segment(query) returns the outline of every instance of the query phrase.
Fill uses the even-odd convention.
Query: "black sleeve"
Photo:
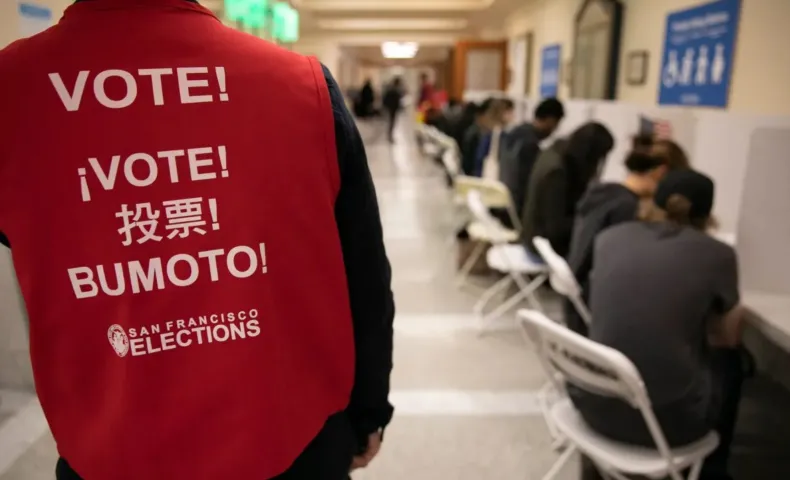
[[[573,224],[573,215],[569,214],[570,210],[567,205],[568,191],[567,176],[563,170],[555,170],[548,174],[541,184],[537,200],[540,211],[540,216],[543,220],[544,224],[545,235],[557,253],[563,256],[567,255],[570,243]]]
[[[528,141],[521,145],[518,154],[517,177],[516,188],[513,193],[515,206],[520,219],[522,214],[527,197],[527,193],[530,177],[534,166],[540,153],[540,148],[537,143]]]
[[[392,365],[394,304],[391,288],[391,269],[386,255],[377,199],[363,144],[353,119],[346,108],[341,91],[328,70],[323,68],[333,108],[338,159],[342,184],[334,210],[344,258],[353,320],[356,354],[355,382],[348,413],[354,428],[363,441],[369,434],[388,425],[394,411],[388,400]]]
[[[461,149],[461,168],[465,175],[473,175],[475,169],[477,149],[479,141],[479,132],[476,127],[472,126],[464,133]]]

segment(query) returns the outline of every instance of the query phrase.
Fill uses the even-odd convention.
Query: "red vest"
[[[62,456],[87,480],[248,480],[269,478],[284,472],[321,429],[328,416],[347,407],[354,375],[353,333],[341,248],[333,210],[339,187],[332,109],[320,63],[226,27],[206,9],[182,0],[94,0],[71,5],[58,25],[38,36],[17,42],[0,53],[0,229],[7,234],[30,321],[31,351],[37,391]]]

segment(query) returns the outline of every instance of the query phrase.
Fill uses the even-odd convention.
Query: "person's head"
[[[420,80],[421,84],[428,84],[429,82],[429,76],[426,72],[422,72],[420,75]]]
[[[366,78],[364,82],[364,86],[368,87],[372,87],[372,80],[370,78]]]
[[[635,152],[645,153],[649,153],[653,152],[654,140],[654,136],[647,134],[638,134],[633,137],[632,142],[632,150]]]
[[[603,125],[597,122],[588,122],[573,132],[564,147],[564,158],[571,177],[571,181],[576,188],[584,190],[589,182],[595,177],[604,161],[614,145],[614,138],[610,131]]]
[[[514,105],[512,100],[501,98],[492,98],[487,100],[481,105],[480,114],[478,118],[478,124],[482,127],[491,130],[495,128],[505,126],[508,120],[508,115],[513,115]]]
[[[685,151],[678,144],[671,140],[665,139],[652,141],[651,148],[651,154],[664,158],[668,171],[679,170],[686,170],[692,168],[688,157]]]
[[[660,182],[654,196],[655,208],[649,218],[654,221],[667,221],[680,226],[690,226],[697,229],[704,230],[710,225],[715,190],[714,183],[708,176],[691,169],[670,171]]]
[[[626,158],[625,163],[628,173],[625,181],[625,185],[640,197],[649,197],[653,195],[659,182],[666,173],[666,165],[664,159],[648,153],[640,151],[632,151]]]
[[[392,85],[395,87],[400,88],[402,85],[402,79],[400,76],[396,76],[393,80]]]
[[[533,124],[541,139],[549,137],[558,127],[565,114],[563,104],[555,98],[546,98],[536,108],[534,112],[534,117]]]

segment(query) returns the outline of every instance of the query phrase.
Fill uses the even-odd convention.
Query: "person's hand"
[[[367,467],[371,461],[375,458],[381,448],[382,438],[381,432],[376,432],[369,435],[367,449],[359,455],[354,457],[351,468],[352,471],[361,468]]]

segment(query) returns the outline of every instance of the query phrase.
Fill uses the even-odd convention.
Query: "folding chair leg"
[[[555,392],[554,386],[550,381],[539,391],[539,402],[543,417],[550,435],[553,440],[552,444],[552,448],[556,450],[560,450],[566,446],[565,438],[556,428],[550,418],[550,411],[552,403],[552,397]]]
[[[463,286],[468,276],[475,264],[483,253],[485,248],[485,244],[483,242],[479,242],[475,247],[475,248],[470,256],[463,265],[456,281],[456,286],[459,288]]]
[[[496,295],[510,285],[513,279],[508,275],[498,281],[493,285],[483,292],[481,296],[474,306],[472,311],[477,315],[482,315],[486,306],[491,300]]]
[[[535,294],[535,292],[539,286],[543,284],[548,278],[546,274],[540,274],[532,280],[529,285],[520,275],[515,275],[515,280],[521,290],[529,291],[526,297],[532,308],[541,312],[546,312]],[[537,283],[537,287],[530,288],[531,283]]]
[[[509,274],[519,286],[520,291],[502,304],[489,314],[484,316],[482,320],[483,326],[481,333],[486,330],[488,326],[516,305],[523,299],[529,297],[546,279],[546,275],[540,275],[536,277],[528,284],[517,274]]]
[[[688,476],[688,480],[698,480],[701,474],[702,469],[704,462],[704,460],[700,460],[693,466]]]
[[[569,446],[561,455],[556,462],[548,472],[543,476],[543,480],[555,480],[573,456],[577,451],[576,446]]]

